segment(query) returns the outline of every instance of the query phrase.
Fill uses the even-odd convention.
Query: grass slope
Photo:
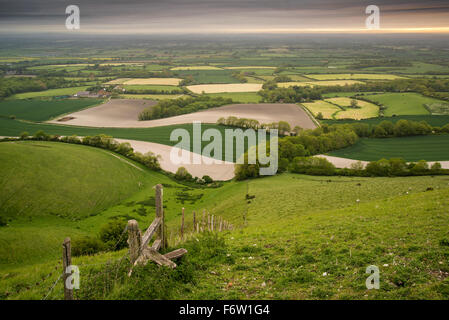
[[[439,135],[435,136],[423,136],[396,138],[378,139],[361,139],[353,146],[343,149],[335,151],[329,153],[329,155],[353,159],[371,161],[383,158],[402,158],[408,161],[417,161],[421,160],[434,161],[445,161],[449,160],[449,148],[441,147],[449,145],[449,135]]]
[[[55,89],[51,89],[42,91],[32,92],[28,92],[16,94],[8,98],[8,100],[17,99],[26,99],[39,98],[48,97],[59,96],[72,95],[80,91],[84,91],[89,87],[87,86],[81,86],[77,87],[63,88]]]
[[[284,174],[279,176],[243,182],[232,182],[217,190],[207,190],[197,205],[186,205],[186,213],[206,207],[216,214],[239,212],[234,218],[228,217],[237,225],[242,225],[242,209],[247,210],[247,226],[222,235],[222,240],[211,237],[199,237],[181,245],[189,250],[187,256],[180,261],[176,270],[170,271],[150,263],[128,277],[126,259],[121,269],[107,272],[103,263],[110,261],[115,263],[127,250],[88,257],[73,258],[74,264],[79,265],[85,280],[75,296],[82,299],[326,299],[447,299],[449,295],[449,283],[444,275],[449,269],[447,264],[448,214],[449,205],[446,200],[449,194],[447,177],[363,178],[331,178]],[[44,263],[25,266],[10,266],[3,269],[0,285],[0,298],[41,299],[47,292],[47,286],[34,286],[26,291],[26,286],[38,281],[52,270],[59,260],[54,259]],[[170,228],[179,227],[179,204],[173,198],[173,187],[164,189],[164,198],[170,220]],[[368,265],[378,265],[381,273],[380,290],[366,290],[365,283],[367,276],[365,270]],[[62,299],[61,283],[57,284],[49,299]],[[248,204],[244,196],[247,189],[254,199]],[[426,187],[433,187],[435,191],[425,193]],[[360,204],[356,204],[356,199],[361,199]],[[49,284],[57,279],[53,276]],[[146,196],[143,191],[138,197]],[[115,207],[116,212],[122,207]]]

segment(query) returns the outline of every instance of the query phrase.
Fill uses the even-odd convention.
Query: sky
[[[226,33],[360,33],[369,32],[392,33],[440,32],[449,33],[449,1],[433,0],[422,1],[406,0],[272,0],[75,0],[0,0],[0,33],[52,33],[71,32],[101,34],[135,34],[194,33],[203,34]],[[65,12],[67,5],[78,5],[80,12],[80,30],[66,30],[65,23],[67,15]],[[380,30],[366,30],[365,20],[369,17],[365,12],[367,5],[377,5],[380,10]]]

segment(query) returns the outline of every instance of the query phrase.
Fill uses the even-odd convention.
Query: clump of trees
[[[234,116],[230,116],[226,118],[222,117],[217,120],[217,124],[222,125],[237,127],[247,129],[255,129],[253,130],[261,129],[266,129],[268,130],[273,129],[277,129],[282,134],[287,134],[291,132],[291,127],[289,123],[285,121],[274,122],[272,123],[260,124],[258,120],[245,118],[239,118]]]
[[[149,120],[165,118],[183,114],[192,113],[198,111],[221,106],[233,103],[232,99],[228,99],[220,97],[200,96],[198,97],[192,97],[182,98],[170,100],[164,100],[160,101],[157,105],[147,108],[140,113],[138,119],[141,120]]]

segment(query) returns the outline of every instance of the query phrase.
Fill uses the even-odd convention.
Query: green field
[[[18,136],[23,132],[27,132],[33,134],[41,130],[48,134],[64,136],[76,135],[83,136],[105,134],[118,138],[153,142],[173,146],[177,144],[177,142],[170,141],[170,135],[173,130],[179,128],[185,129],[189,132],[191,139],[190,147],[193,148],[193,128],[192,124],[187,124],[148,128],[96,128],[82,127],[47,124],[34,123],[9,119],[0,117],[0,136]],[[202,124],[202,132],[210,128],[219,130],[223,138],[223,145],[225,145],[225,134],[224,130],[229,127],[213,124]],[[203,148],[210,143],[203,140],[202,146]],[[225,148],[223,148],[223,153],[221,159],[224,159]],[[246,141],[244,150],[247,150],[248,146]],[[241,155],[234,154],[234,159]]]
[[[187,71],[176,71],[176,74],[184,78],[190,76],[194,79],[196,84],[200,84],[231,83],[236,83],[237,81],[232,75],[233,71],[231,70],[191,70]]]
[[[385,120],[390,121],[394,123],[402,119],[413,121],[425,121],[432,126],[442,127],[449,123],[449,115],[441,115],[435,116],[429,115],[415,116],[401,115],[403,116],[391,117],[383,117],[366,119],[358,120],[345,119],[339,120],[322,120],[322,122],[330,124],[358,123],[364,123],[372,125],[376,125]]]
[[[285,174],[247,182],[231,182],[218,189],[188,190],[193,194],[204,194],[195,204],[176,201],[177,184],[171,181],[164,191],[164,205],[170,233],[179,229],[181,205],[186,208],[187,231],[191,228],[192,210],[199,212],[204,208],[227,219],[237,226],[243,226],[243,212],[247,212],[247,227],[222,234],[223,240],[200,236],[181,245],[189,251],[175,272],[168,272],[150,263],[139,272],[140,276],[120,277],[127,274],[126,261],[123,271],[113,272],[114,276],[101,278],[100,283],[91,282],[94,277],[104,272],[105,262],[115,263],[126,251],[73,258],[73,263],[79,265],[84,278],[84,285],[74,293],[78,299],[143,299],[148,298],[181,299],[415,299],[448,299],[448,283],[429,270],[447,270],[447,265],[439,262],[446,261],[447,247],[441,244],[446,238],[449,219],[447,177],[365,178],[333,178]],[[167,183],[166,178],[154,176],[152,182],[121,205],[114,206],[98,215],[75,222],[67,220],[41,220],[37,218],[25,224],[12,221],[10,227],[0,229],[2,239],[12,239],[33,231],[34,236],[16,243],[35,241],[41,257],[36,252],[26,251],[23,245],[5,253],[10,258],[0,266],[3,275],[10,274],[0,280],[0,294],[1,298],[41,299],[47,292],[47,286],[33,286],[29,291],[22,288],[38,281],[57,265],[60,252],[60,243],[65,236],[78,237],[87,233],[94,234],[111,216],[123,214],[138,220],[142,229],[154,218],[154,207],[144,206],[149,212],[147,216],[141,216],[132,210],[141,207],[137,203],[152,194],[152,183]],[[365,290],[366,266],[375,264],[381,269],[381,290]],[[58,283],[49,299],[62,299],[61,283]],[[247,191],[255,197],[248,204],[244,196]],[[54,246],[42,247],[44,237]],[[145,286],[146,290],[135,290],[137,284]],[[435,188],[434,192],[424,192],[429,187]],[[47,281],[52,284],[57,275]],[[11,256],[10,251],[18,252]]]
[[[42,100],[38,99],[30,100],[10,100],[0,101],[0,116],[7,117],[14,116],[19,119],[34,121],[45,121],[63,114],[75,112],[99,104],[104,100],[100,99],[95,99],[83,98],[81,99],[49,100]]]
[[[307,76],[310,78],[318,80],[374,80],[392,80],[399,79],[403,78],[403,77],[395,75],[387,74],[308,74]]]
[[[216,97],[231,98],[234,102],[239,103],[258,103],[262,101],[262,97],[256,93],[252,92],[244,93],[239,93],[235,92],[237,93],[216,93],[206,94],[209,96]]]
[[[52,89],[41,91],[33,92],[29,92],[16,94],[8,98],[9,99],[25,99],[40,98],[49,97],[60,96],[73,95],[78,92],[80,91],[84,91],[89,87],[87,86],[82,86],[78,87],[63,88],[57,89]]]
[[[449,135],[445,135],[408,137],[398,138],[376,139],[361,139],[354,145],[348,148],[330,152],[329,155],[359,160],[374,161],[383,158],[389,159],[392,158],[402,158],[408,161],[417,161],[421,160],[432,161],[449,161],[449,149],[441,146],[449,146]]]
[[[440,102],[442,101],[435,99],[423,96],[417,93],[387,93],[383,94],[377,94],[373,95],[365,96],[365,98],[371,101],[379,103],[387,107],[387,108],[384,112],[385,116],[389,117],[396,115],[428,115],[429,111],[425,108],[425,104]]]

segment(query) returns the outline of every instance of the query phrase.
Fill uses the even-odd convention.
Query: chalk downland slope
[[[144,100],[138,100],[114,99],[100,106],[74,113],[66,116],[67,121],[61,122],[57,119],[50,122],[59,124],[96,127],[111,127],[136,128],[155,127],[191,123],[194,121],[200,121],[203,123],[215,123],[222,117],[234,116],[240,118],[256,119],[261,123],[269,123],[281,121],[287,121],[292,127],[299,126],[305,129],[312,129],[316,127],[314,122],[300,106],[293,104],[237,104],[224,106],[184,115],[161,119],[145,121],[138,121],[138,116],[141,111],[146,108],[155,105],[156,101]]]

